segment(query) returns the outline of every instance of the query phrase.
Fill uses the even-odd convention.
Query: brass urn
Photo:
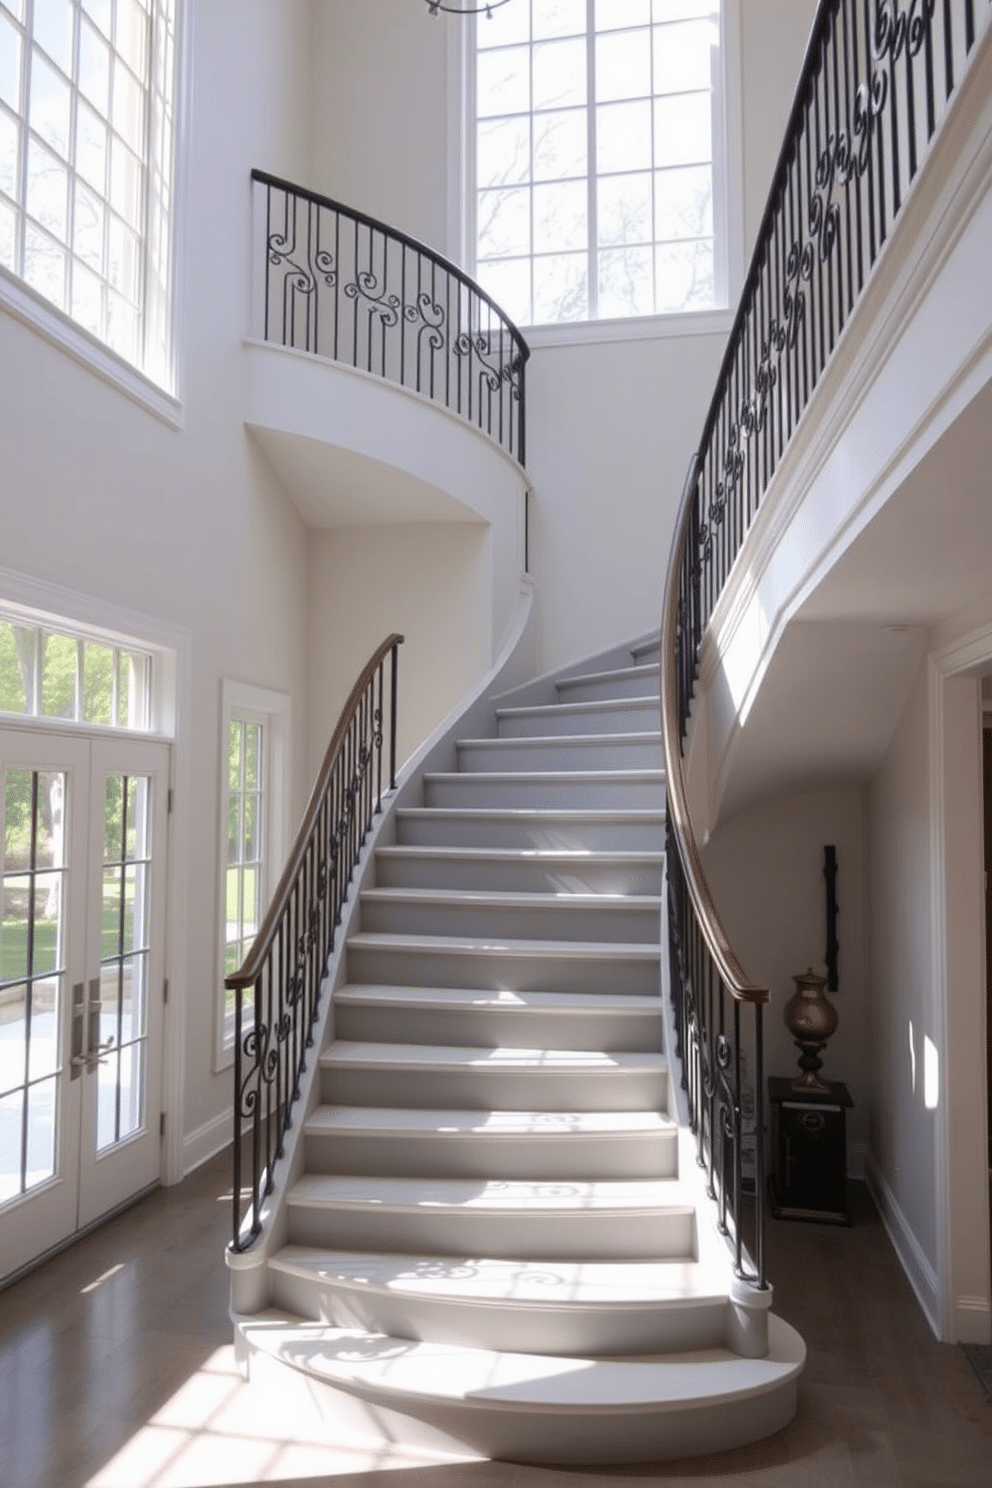
[[[797,989],[784,1008],[784,1021],[802,1054],[798,1061],[803,1074],[792,1081],[793,1090],[830,1094],[831,1085],[818,1076],[823,1062],[819,1056],[838,1026],[839,1017],[835,1005],[825,996],[826,978],[817,975],[810,966],[805,973],[792,976]]]

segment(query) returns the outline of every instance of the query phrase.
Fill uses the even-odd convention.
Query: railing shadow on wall
[[[701,437],[687,477],[668,573],[663,614],[662,713],[668,799],[668,880],[671,983],[683,1084],[699,1152],[724,1231],[732,1238],[738,1275],[762,1289],[766,1285],[764,1255],[762,1007],[769,991],[748,979],[723,930],[705,875],[687,804],[682,759],[703,636],[769,484],[882,252],[989,14],[989,0],[820,0],[747,277]],[[745,1148],[753,1142],[753,1175],[745,1173]]]
[[[523,336],[495,302],[457,266],[412,238],[352,208],[258,170],[252,170],[256,243],[261,239],[264,279],[258,279],[257,328],[264,340],[327,358],[382,378],[431,399],[478,427],[523,465],[525,461],[525,367],[530,354]]]
[[[263,1204],[273,1189],[275,1163],[281,1158],[320,1012],[322,985],[351,879],[375,816],[382,810],[383,796],[396,787],[398,649],[404,637],[393,633],[378,647],[359,676],[341,712],[282,876],[244,964],[224,982],[235,994],[233,1168],[233,1253],[247,1251],[261,1233]]]

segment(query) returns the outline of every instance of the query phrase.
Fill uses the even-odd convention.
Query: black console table
[[[846,1194],[846,1111],[854,1104],[844,1083],[832,1082],[828,1093],[794,1089],[791,1079],[773,1077],[769,1079],[773,1140],[773,1171],[769,1183],[772,1212],[776,1218],[800,1219],[841,1224],[851,1223]]]

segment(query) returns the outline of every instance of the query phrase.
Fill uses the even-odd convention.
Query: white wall
[[[842,784],[769,799],[720,823],[704,850],[704,866],[731,940],[749,976],[767,986],[771,994],[764,1025],[766,1075],[791,1077],[798,1074],[798,1052],[783,1021],[785,1005],[796,989],[792,977],[809,967],[823,975],[826,940],[824,845],[837,847],[837,918],[839,990],[828,994],[839,1015],[839,1026],[823,1055],[823,1078],[845,1082],[855,1103],[846,1116],[850,1175],[862,1177],[871,1101],[868,1043],[868,990],[866,985],[865,802],[860,787]]]
[[[391,526],[339,528],[311,534],[309,579],[311,599],[310,643],[312,704],[308,742],[310,774],[315,775],[341,707],[358,673],[378,644],[393,630],[406,636],[399,653],[398,763],[402,762],[460,700],[490,664],[492,643],[489,532],[486,526],[454,523],[422,523]]]
[[[547,670],[659,626],[665,564],[694,435],[701,429],[723,351],[720,336],[689,335],[677,338],[537,349],[527,368],[528,470],[536,488],[531,507],[531,555],[537,590],[541,670]]]
[[[176,1052],[185,1073],[185,1107],[169,1116],[187,1139],[185,1161],[227,1138],[231,1074],[213,1071],[213,1012],[219,990],[217,913],[220,690],[223,676],[287,691],[294,707],[294,802],[302,801],[306,660],[306,547],[303,526],[242,425],[240,370],[247,301],[248,172],[257,163],[295,175],[308,170],[307,91],[299,85],[308,48],[309,9],[302,0],[200,0],[190,7],[195,24],[181,245],[183,287],[177,310],[182,372],[183,430],[169,427],[7,314],[0,312],[0,364],[5,370],[0,408],[2,562],[32,578],[135,610],[186,633],[190,666],[183,683],[188,704],[177,768],[180,789],[173,831],[181,856],[170,922],[183,931],[172,957],[169,1017],[175,1033],[185,999],[185,1030]]]
[[[443,253],[448,252],[448,28],[461,23],[448,17],[430,18],[423,0],[312,0],[313,178],[307,183],[325,194],[396,227]]]

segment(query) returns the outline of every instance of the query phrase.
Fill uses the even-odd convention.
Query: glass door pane
[[[104,853],[102,872],[100,999],[100,1060],[97,1132],[98,1153],[133,1134],[144,1122],[144,1059],[148,1028],[147,1007],[148,992],[150,855],[151,839],[150,823],[151,783],[148,777],[112,773],[105,778]]]
[[[66,791],[66,772],[10,769],[3,770],[4,841],[2,921],[0,925],[0,1204],[50,1180],[56,1173],[55,1139],[58,1107],[60,1020],[66,989],[64,814]]]
[[[88,1016],[90,1062],[84,1083],[82,1150],[80,1160],[80,1224],[84,1224],[157,1180],[160,1170],[160,1114],[164,979],[164,924],[167,832],[168,747],[152,741],[108,738],[93,742],[91,789],[94,817],[91,827],[90,876],[94,889],[89,918]]]
[[[0,817],[3,841],[0,869],[0,1277],[6,1276],[71,1233],[76,1223],[78,1186],[79,1081],[72,1079],[72,988],[81,990],[85,953],[85,862],[90,749],[85,741],[20,730],[0,730]]]

